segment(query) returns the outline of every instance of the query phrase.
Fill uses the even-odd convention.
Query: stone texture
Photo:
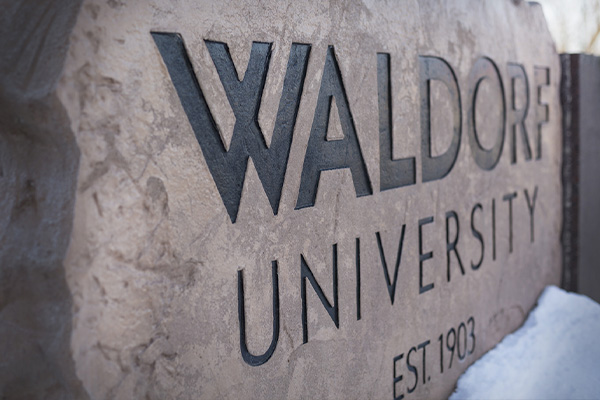
[[[3,210],[31,209],[27,222],[6,218],[2,247],[3,269],[2,285],[27,292],[2,292],[1,338],[8,348],[26,339],[12,337],[29,322],[18,320],[19,315],[39,316],[42,331],[35,347],[43,356],[7,349],[17,366],[40,366],[39,377],[6,365],[15,375],[0,373],[4,397],[49,397],[49,387],[56,387],[56,396],[99,399],[324,398],[393,398],[394,357],[405,354],[397,366],[404,379],[395,388],[407,398],[447,397],[463,369],[522,323],[544,286],[560,280],[560,228],[561,224],[559,62],[539,5],[513,1],[463,2],[281,2],[129,1],[85,1],[67,12],[48,6],[68,48],[64,63],[45,56],[50,77],[31,74],[28,82],[40,82],[41,111],[32,112],[11,98],[3,122],[3,167],[12,176],[1,203]],[[228,215],[162,57],[150,32],[176,32],[182,36],[199,82],[225,142],[231,141],[235,118],[204,40],[226,42],[240,78],[244,75],[253,41],[274,43],[258,119],[266,141],[270,143],[292,42],[312,45],[278,213],[274,215],[253,163],[249,162],[236,223]],[[519,140],[516,164],[511,164],[509,124],[499,164],[489,172],[476,166],[467,136],[469,71],[481,55],[493,59],[501,74],[507,108],[513,103],[506,63],[521,63],[528,75],[530,99],[526,124],[534,152],[538,93],[549,106],[549,121],[542,129],[542,159],[525,161]],[[357,198],[349,169],[322,172],[315,206],[295,210],[304,160],[329,45],[333,45],[374,194]],[[452,66],[460,86],[462,133],[458,157],[451,172],[441,180],[421,182],[419,55],[441,57]],[[379,128],[377,78],[377,52],[389,53],[391,65],[394,158],[416,156],[416,184],[380,192]],[[272,339],[271,263],[278,260],[281,333],[273,356],[261,366],[249,366],[241,357],[238,312],[238,271],[243,269],[248,347],[253,354],[263,354]],[[338,254],[339,330],[307,283],[308,343],[302,343],[301,254],[328,298],[332,302],[332,246],[336,243]],[[440,372],[438,336],[466,322],[475,317],[475,352]],[[432,155],[442,154],[451,143],[452,111],[447,90],[438,82],[432,82]],[[483,147],[492,146],[499,117],[498,89],[483,81],[475,113]],[[390,302],[375,232],[379,232],[391,275],[403,223],[406,227],[394,303]],[[461,274],[455,255],[451,255],[451,281],[447,281],[446,212],[455,211],[461,226],[457,247],[466,273]],[[419,374],[415,392],[406,392],[416,379],[405,364],[410,349],[427,340],[427,380],[422,382],[421,349],[411,355]],[[423,263],[423,284],[434,283],[434,289],[419,293],[419,220],[429,217],[435,221],[423,226],[423,252],[433,251],[433,258]],[[471,269],[481,254],[478,240],[471,232],[471,212],[478,202],[483,206],[475,215],[475,224],[486,242],[481,268]],[[361,286],[361,320],[356,317],[356,238],[360,238]],[[530,219],[524,189],[532,196],[536,185],[535,240],[530,242]],[[550,68],[549,85],[538,92],[533,69],[537,66]],[[508,206],[503,196],[513,192],[513,249],[510,253]],[[4,121],[17,118],[32,121],[27,131]],[[35,166],[35,185],[27,184],[27,165]],[[37,25],[32,36],[40,41],[49,34]],[[342,137],[335,121],[329,139]],[[12,125],[24,138],[10,141]],[[451,218],[448,233],[452,238],[457,230]],[[25,153],[30,136],[38,144]],[[495,225],[495,258],[491,248]],[[36,48],[24,40],[22,48]],[[492,225],[492,198],[496,219]]]

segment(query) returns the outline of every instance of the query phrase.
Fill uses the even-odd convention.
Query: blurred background
[[[600,0],[536,0],[542,5],[548,24],[551,33],[555,41],[558,53],[586,53],[600,55]]]

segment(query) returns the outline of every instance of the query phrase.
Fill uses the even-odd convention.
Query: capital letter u
[[[267,362],[273,354],[278,342],[279,332],[279,299],[278,276],[277,270],[278,266],[277,261],[272,261],[273,309],[273,331],[272,340],[270,345],[266,352],[260,355],[253,355],[248,350],[246,340],[245,317],[244,294],[243,273],[242,269],[238,271],[238,309],[240,333],[240,346],[243,359],[248,364],[252,366],[258,366]]]

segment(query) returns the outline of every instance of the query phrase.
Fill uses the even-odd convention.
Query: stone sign
[[[44,324],[65,351],[48,350],[47,380],[31,382],[35,390],[99,399],[229,399],[251,398],[364,399],[441,398],[449,395],[462,371],[522,323],[545,285],[559,283],[561,272],[561,115],[559,99],[560,63],[539,5],[520,1],[280,2],[165,0],[119,2],[90,0],[68,10],[72,18],[66,22],[41,15],[30,36],[44,48],[56,36],[69,45],[44,91],[43,109],[60,117],[52,134],[77,144],[71,153],[49,152],[48,160],[74,160],[73,190],[60,189],[65,205],[47,215],[64,217],[65,255],[56,270],[64,272],[64,329]],[[35,114],[30,125],[43,127],[47,118]],[[37,66],[34,56],[22,61]],[[16,350],[6,349],[16,361]]]

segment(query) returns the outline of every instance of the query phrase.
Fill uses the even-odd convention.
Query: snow
[[[600,399],[600,305],[587,297],[582,295],[567,292],[554,286],[548,286],[538,300],[538,305],[530,314],[524,325],[517,331],[507,336],[494,348],[473,364],[459,379],[451,400],[466,399]]]

